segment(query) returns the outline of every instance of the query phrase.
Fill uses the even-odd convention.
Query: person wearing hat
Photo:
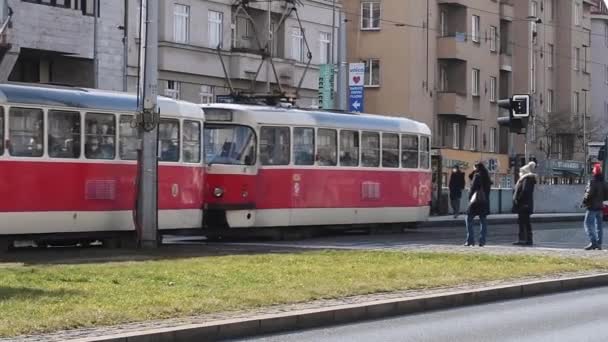
[[[536,176],[533,172],[536,167],[536,162],[531,162],[519,169],[519,179],[516,184],[513,196],[513,211],[518,214],[519,235],[518,240],[514,245],[525,245],[529,246],[533,244],[533,237],[530,217],[534,210],[534,198],[533,194],[536,181]]]
[[[450,176],[449,183],[450,200],[453,211],[454,218],[457,218],[460,213],[460,203],[462,195],[462,192],[465,186],[465,176],[463,172],[459,170],[459,165],[455,164],[453,168],[452,172]]]
[[[482,247],[486,245],[487,225],[487,216],[490,211],[490,205],[489,200],[492,183],[490,179],[489,173],[481,161],[475,164],[469,196],[469,205],[465,222],[466,224],[467,234],[465,246],[475,246],[475,237],[473,229],[473,221],[476,216],[479,216],[480,222],[480,227],[479,246]]]
[[[587,208],[586,212],[584,224],[585,229],[590,241],[589,245],[584,248],[586,250],[601,250],[603,235],[602,221],[603,217],[602,213],[603,209],[603,203],[608,197],[608,190],[603,179],[602,170],[600,164],[595,164],[592,171],[592,178],[587,186],[583,200],[583,206]]]

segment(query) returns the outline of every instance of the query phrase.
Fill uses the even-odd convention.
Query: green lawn
[[[70,265],[45,265],[37,266],[3,265],[0,269],[0,336],[4,337],[66,329],[246,309],[272,305],[398,290],[430,288],[534,275],[608,268],[608,263],[586,259],[564,259],[544,257],[352,251],[326,251],[289,254],[244,255],[188,258],[171,260]]]

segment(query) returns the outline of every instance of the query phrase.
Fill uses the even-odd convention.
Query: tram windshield
[[[255,163],[256,147],[256,139],[255,134],[252,128],[244,126],[227,124],[206,124],[204,130],[204,137],[205,161],[208,165],[215,164],[242,165],[252,165]]]

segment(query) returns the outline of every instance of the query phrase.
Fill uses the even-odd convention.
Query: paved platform
[[[530,217],[533,223],[564,222],[570,222],[583,220],[585,213],[541,213],[539,214],[534,214]],[[466,216],[464,214],[455,219],[453,215],[443,216],[431,216],[428,221],[421,224],[420,227],[430,227],[449,226],[455,224],[462,224]],[[494,214],[487,217],[489,223],[498,224],[503,224],[516,223],[517,219],[517,214],[512,214]]]

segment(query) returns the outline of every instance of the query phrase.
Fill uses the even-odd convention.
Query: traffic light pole
[[[158,22],[159,0],[141,0],[141,18],[140,28],[141,32],[138,105],[139,117],[137,121],[141,140],[141,148],[138,152],[138,173],[137,210],[136,221],[138,234],[139,246],[146,248],[157,248],[159,243],[158,224],[158,130],[159,115],[157,110],[158,68]]]

